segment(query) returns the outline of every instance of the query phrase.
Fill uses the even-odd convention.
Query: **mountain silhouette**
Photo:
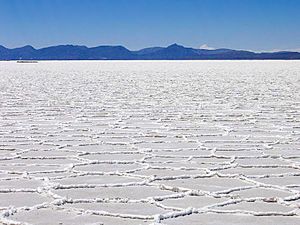
[[[249,60],[272,59],[281,60],[300,59],[300,52],[290,52],[286,51],[267,53],[269,52],[259,53],[249,51],[229,49],[222,48],[213,50],[189,48],[177,44],[173,44],[167,47],[154,47],[146,48],[136,51],[131,51],[122,46],[104,46],[92,47],[90,48],[85,46],[71,45],[62,45],[46,47],[47,48],[36,49],[29,45],[18,48],[10,49],[0,45],[0,60],[80,60]]]

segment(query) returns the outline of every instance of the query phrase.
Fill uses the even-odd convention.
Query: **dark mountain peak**
[[[36,49],[32,46],[30,45],[26,45],[22,48],[29,49]]]
[[[71,49],[75,49],[80,50],[89,49],[86,46],[78,45],[64,44],[66,45],[61,45],[51,46],[40,49],[39,50],[57,49],[64,49],[66,50]]]
[[[73,47],[86,48],[86,46],[82,45],[77,45],[69,44],[66,44],[62,45],[58,45],[53,47]]]
[[[112,46],[104,45],[106,46],[101,46],[90,48],[89,49],[89,59],[133,59],[134,53],[129,50],[126,48],[120,45],[116,46]]]
[[[61,45],[61,47],[70,48],[87,49],[88,49],[86,46],[82,45],[77,45],[67,44],[65,45]]]
[[[111,46],[109,47],[113,47],[117,49],[124,49],[129,50],[127,48],[121,45],[116,45],[118,46]]]
[[[29,51],[36,50],[33,46],[29,45],[24,45],[26,46],[16,48],[13,50],[18,50]]]
[[[130,50],[129,50],[123,46],[119,45],[115,46],[105,45],[101,46],[100,46],[89,48],[92,50],[98,50],[96,49],[101,50],[99,49],[106,50],[115,50],[122,51],[126,51],[130,52]]]
[[[170,45],[166,48],[169,49],[173,49],[178,48],[176,49],[186,48],[184,46],[180,45],[179,45],[176,43]]]

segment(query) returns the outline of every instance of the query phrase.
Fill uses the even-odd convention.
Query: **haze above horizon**
[[[152,46],[166,46],[172,43],[178,43],[196,48],[222,48],[243,49],[255,51],[289,50],[300,51],[300,5],[300,1],[294,0],[285,1],[281,0],[191,0],[187,1],[181,0],[176,1],[166,0],[75,0],[0,0],[0,25],[1,29],[0,44],[10,48],[31,45],[37,48],[54,45],[69,44],[93,46],[106,45],[122,45],[134,50]]]

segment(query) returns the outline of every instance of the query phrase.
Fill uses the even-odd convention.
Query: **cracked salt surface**
[[[296,61],[126,61],[43,62],[36,64],[17,64],[13,62],[0,62],[0,224],[72,225],[76,224],[97,225],[128,225],[151,224],[180,225],[184,224],[227,225],[239,224],[290,225],[299,224],[300,217],[300,62]]]

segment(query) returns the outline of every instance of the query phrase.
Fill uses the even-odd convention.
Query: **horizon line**
[[[57,44],[49,45],[42,47],[36,47],[30,44],[24,45],[17,47],[7,47],[4,45],[0,44],[3,47],[10,50],[22,48],[26,47],[30,47],[36,50],[38,50],[53,47],[64,46],[85,47],[89,49],[93,48],[102,47],[122,47],[132,52],[138,51],[149,48],[167,48],[173,45],[177,45],[186,48],[198,49],[203,50],[211,50],[228,49],[238,51],[246,51],[256,53],[266,53],[287,52],[296,52],[300,53],[300,48],[292,49],[283,49],[263,50],[257,50],[241,49],[222,47],[215,47],[217,48],[207,46],[208,45],[204,44],[199,47],[186,46],[182,44],[179,44],[175,42],[176,43],[169,44],[166,46],[151,46],[140,48],[141,49],[132,50],[121,44],[103,44],[92,46],[81,44],[71,44],[73,43]],[[200,48],[204,46],[206,46],[206,47],[202,48]]]

